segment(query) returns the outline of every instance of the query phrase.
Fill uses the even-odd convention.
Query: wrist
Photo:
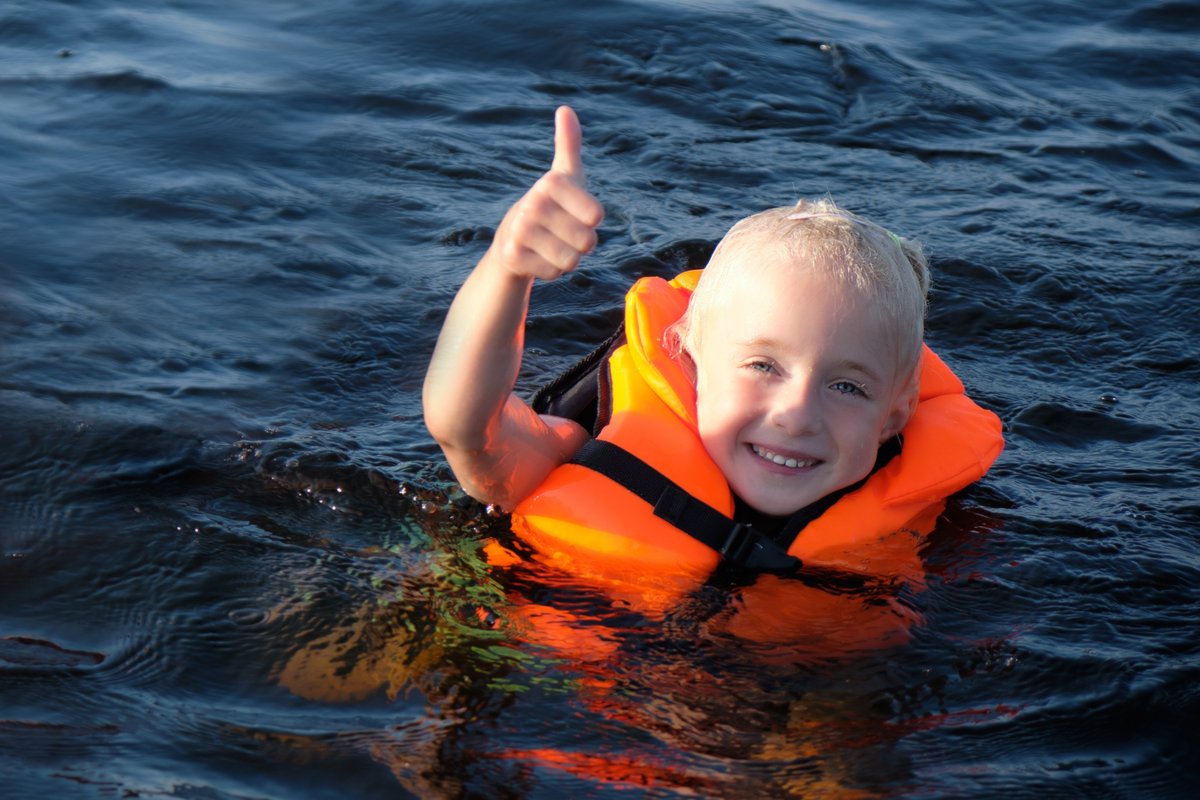
[[[480,265],[494,281],[500,284],[502,288],[508,288],[521,291],[526,291],[534,281],[534,276],[522,270],[519,263],[499,250],[493,245],[485,254]]]

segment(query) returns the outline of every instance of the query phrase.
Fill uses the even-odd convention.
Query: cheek
[[[727,440],[735,436],[744,422],[744,413],[747,403],[738,391],[736,386],[726,382],[722,384],[715,383],[709,385],[697,384],[697,422],[700,435],[706,445],[719,440]]]
[[[712,393],[702,391],[698,389],[697,410],[696,417],[698,433],[707,446],[716,437],[723,426],[722,420],[723,416],[710,398]]]
[[[873,464],[880,444],[880,438],[884,431],[884,421],[877,413],[848,415],[840,421],[841,440],[848,455],[856,462],[868,463],[868,467]]]

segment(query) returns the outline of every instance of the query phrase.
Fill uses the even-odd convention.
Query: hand
[[[552,280],[575,268],[583,256],[597,245],[596,228],[603,219],[603,207],[587,190],[581,155],[582,133],[576,113],[567,105],[556,110],[555,151],[551,167],[507,213],[499,226],[490,251],[515,276]]]

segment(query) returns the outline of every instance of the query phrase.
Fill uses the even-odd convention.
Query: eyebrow
[[[836,370],[853,371],[859,372],[869,380],[878,383],[883,383],[883,378],[875,370],[860,362],[848,359],[837,362],[833,366]],[[767,337],[754,337],[738,343],[744,347],[751,348],[784,349],[782,344],[778,340]]]
[[[837,368],[850,371],[856,371],[862,374],[873,382],[882,383],[883,379],[874,370],[859,362],[853,361],[842,361],[835,365]]]

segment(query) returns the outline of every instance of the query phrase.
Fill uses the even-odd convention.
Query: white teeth
[[[776,464],[791,468],[808,467],[814,465],[817,460],[808,460],[800,461],[796,459],[783,456],[756,445],[752,445],[752,449],[757,455]]]

